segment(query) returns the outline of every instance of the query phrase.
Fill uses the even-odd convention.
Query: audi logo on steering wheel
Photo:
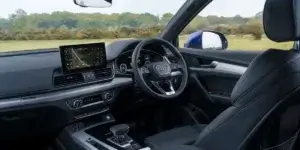
[[[155,66],[155,69],[160,73],[165,74],[169,72],[169,71],[168,67],[160,64],[159,64]]]

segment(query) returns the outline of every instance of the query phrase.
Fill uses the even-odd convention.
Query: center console
[[[130,127],[126,124],[115,124],[115,120],[110,111],[110,107],[115,98],[118,93],[117,89],[110,89],[112,90],[95,93],[90,95],[84,95],[72,99],[66,100],[66,104],[72,114],[73,119],[70,125],[63,130],[58,138],[66,149],[79,150],[150,150],[150,148],[144,148],[131,137],[129,135]],[[60,51],[62,66],[61,70],[63,74],[59,72],[54,75],[54,86],[58,87],[74,85],[87,84],[94,82],[106,81],[106,79],[112,79],[114,76],[113,66],[109,67],[106,56],[105,43],[93,43],[91,44],[70,45],[60,46]]]
[[[88,143],[96,147],[101,148],[105,145],[108,145],[110,149],[114,149],[129,150],[138,150],[142,148],[142,147],[129,136],[128,133],[130,129],[128,125],[124,124],[118,124],[120,125],[105,126],[107,127],[101,126],[103,127],[96,127],[85,130],[85,133],[95,138],[97,140],[89,139],[87,141]],[[99,140],[100,142],[100,143],[98,142]]]
[[[130,127],[126,124],[120,124],[116,125],[115,126],[114,121],[110,120],[110,121],[103,122],[88,126],[84,127],[84,125],[77,124],[77,128],[74,133],[74,128],[72,133],[70,130],[71,129],[66,129],[69,130],[68,134],[71,140],[71,141],[75,143],[77,149],[86,150],[152,150],[148,147],[144,148],[131,137],[128,134],[129,130],[130,132]],[[68,143],[70,144],[70,140]],[[71,127],[66,127],[69,128]]]

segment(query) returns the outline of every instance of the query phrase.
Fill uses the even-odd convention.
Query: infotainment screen
[[[62,65],[62,69],[64,73],[69,73],[82,71],[92,69],[94,69],[106,67],[106,56],[105,43],[93,43],[91,44],[70,45],[62,46],[60,46],[60,52]]]

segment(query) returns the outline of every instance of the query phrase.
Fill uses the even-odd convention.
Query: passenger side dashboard
[[[117,97],[120,90],[132,85],[132,78],[122,77],[115,77],[115,70],[113,60],[108,60],[107,67],[100,69],[93,69],[93,70],[74,73],[62,73],[59,51],[55,49],[36,52],[6,54],[0,56],[0,76],[1,80],[0,93],[0,142],[2,143],[6,141],[15,140],[26,142],[29,140],[55,139],[59,132],[68,124],[97,116],[105,120],[113,120],[110,109],[110,106]]]
[[[25,98],[21,97],[11,98],[0,101],[0,108],[1,112],[0,119],[1,128],[0,129],[1,137],[6,139],[0,139],[1,140],[18,139],[18,136],[23,137],[31,137],[40,136],[48,137],[54,134],[58,134],[59,130],[63,128],[67,124],[98,115],[109,115],[110,111],[110,106],[116,97],[120,89],[132,84],[132,80],[128,78],[116,78],[110,81],[103,83],[91,85],[54,92],[29,96]],[[107,118],[107,116],[103,116],[103,118]],[[109,118],[114,119],[110,115]],[[21,132],[16,132],[18,130]]]

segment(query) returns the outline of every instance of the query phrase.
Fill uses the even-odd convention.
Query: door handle
[[[218,62],[216,61],[212,61],[214,62],[210,62],[212,63],[208,65],[200,65],[201,68],[216,68],[218,64]]]

